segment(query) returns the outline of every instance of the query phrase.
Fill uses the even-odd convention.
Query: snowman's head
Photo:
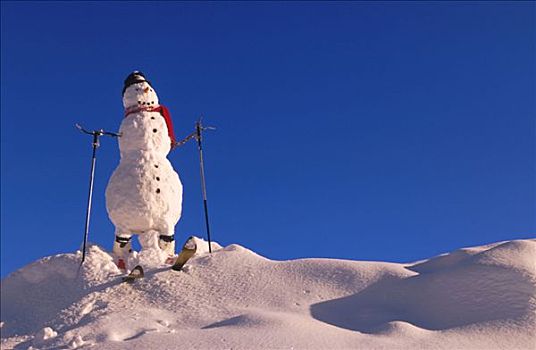
[[[123,105],[125,109],[135,107],[155,107],[159,105],[158,97],[151,85],[149,81],[147,81],[142,73],[137,70],[129,75],[125,81],[123,92]]]

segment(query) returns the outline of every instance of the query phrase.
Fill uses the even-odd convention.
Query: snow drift
[[[30,347],[44,349],[91,347],[101,349],[236,349],[479,349],[535,349],[536,340],[536,240],[517,240],[464,249],[413,264],[404,264],[323,259],[304,259],[288,261],[272,261],[236,244],[223,248],[215,245],[213,254],[207,254],[207,243],[197,238],[200,250],[181,273],[162,267],[147,270],[145,279],[129,284],[123,283],[109,253],[94,244],[90,248],[86,265],[79,271],[80,252],[44,258],[13,273],[3,280],[1,288],[2,349],[25,349]]]

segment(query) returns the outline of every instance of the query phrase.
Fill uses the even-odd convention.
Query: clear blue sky
[[[170,108],[179,137],[189,134],[199,114],[219,129],[206,137],[206,168],[213,239],[224,245],[238,243],[272,259],[327,257],[366,260],[412,261],[466,246],[536,236],[535,179],[536,14],[534,2],[339,2],[253,3],[159,2],[1,2],[1,276],[43,256],[77,250],[82,241],[91,151],[90,139],[73,128],[76,121],[88,128],[118,130],[122,117],[121,91],[124,78],[134,69],[142,70],[153,83],[163,103]],[[205,236],[196,149],[193,142],[168,155],[185,186],[183,217],[175,229],[180,241],[192,234]],[[114,229],[105,211],[104,189],[120,158],[116,140],[103,139],[98,155],[90,240],[111,249]]]

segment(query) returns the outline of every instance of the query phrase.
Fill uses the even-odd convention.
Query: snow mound
[[[383,329],[387,323],[395,321],[404,321],[425,329],[434,330],[441,330],[508,319],[519,320],[532,315],[528,310],[535,310],[536,294],[536,242],[532,240],[508,242],[479,248],[461,250],[407,267],[420,274],[397,276],[388,275],[355,294],[313,305],[311,311],[316,318],[340,327],[367,333],[374,333],[379,329]],[[347,312],[354,309],[355,313]]]
[[[513,269],[523,270],[530,274],[536,270],[536,264],[535,260],[536,254],[536,239],[516,240],[504,242],[500,242],[478,247],[464,248],[447,254],[443,254],[439,256],[420,263],[414,264],[411,269],[418,272],[423,273],[430,271],[436,271],[444,269],[454,268],[471,262],[483,265],[502,267]]]
[[[303,259],[287,261],[271,261],[236,243],[224,248],[213,242],[212,254],[208,254],[208,242],[194,237],[198,248],[196,254],[180,273],[163,266],[146,268],[145,278],[131,284],[123,283],[109,253],[95,245],[90,245],[85,265],[79,270],[80,252],[44,258],[13,273],[2,281],[2,348],[72,349],[95,346],[100,349],[149,349],[154,348],[179,349],[281,349],[370,349],[405,348],[448,349],[503,348],[532,349],[536,341],[536,240],[511,241],[464,249],[413,264],[404,264],[326,259]]]

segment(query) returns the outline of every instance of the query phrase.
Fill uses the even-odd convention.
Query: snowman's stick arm
[[[102,129],[100,130],[89,131],[82,127],[80,124],[76,123],[75,126],[82,132],[87,134],[100,136],[105,135],[111,136],[114,137],[120,137],[121,135],[121,133],[119,133],[109,132]]]
[[[190,140],[197,137],[197,131],[194,131],[182,140],[174,143],[173,145],[173,149],[174,149],[183,145],[189,141]]]
[[[187,136],[182,140],[174,143],[173,145],[173,149],[174,149],[183,145],[189,141],[194,138],[197,140],[200,137],[198,133],[198,132],[197,128],[196,131],[193,132]],[[217,128],[213,127],[203,127],[202,125],[201,130],[201,131],[208,130],[214,130]]]
[[[83,128],[80,124],[76,123],[75,125],[77,129],[78,128],[81,132],[88,134],[93,134],[93,132],[91,132]]]
[[[107,132],[109,131],[100,130],[100,132],[104,135],[106,135],[114,137],[121,137],[122,135],[121,133]]]

